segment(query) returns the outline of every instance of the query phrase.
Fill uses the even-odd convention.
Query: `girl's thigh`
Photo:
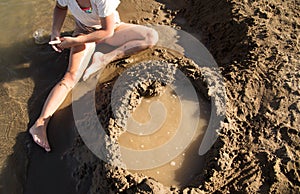
[[[150,28],[145,26],[132,24],[124,23],[122,23],[116,28],[113,36],[109,38],[104,40],[104,43],[108,44],[112,46],[119,46],[131,41],[136,40],[144,40],[146,35],[152,31],[154,30]]]

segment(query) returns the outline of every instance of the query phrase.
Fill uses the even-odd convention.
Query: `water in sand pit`
[[[143,98],[139,106],[135,109],[127,123],[127,132],[121,135],[119,139],[120,145],[135,150],[146,150],[158,148],[160,146],[171,140],[177,131],[180,122],[182,109],[180,100],[179,99],[171,88],[168,86],[164,93],[159,96],[148,98]],[[167,163],[153,169],[139,170],[129,170],[134,173],[142,173],[157,180],[167,186],[174,185],[183,186],[190,182],[193,177],[201,172],[202,166],[202,158],[198,154],[198,149],[207,126],[210,113],[210,106],[207,100],[202,99],[202,97],[198,96],[200,113],[200,118],[189,118],[192,119],[199,119],[198,126],[193,139],[187,148],[181,153]]]

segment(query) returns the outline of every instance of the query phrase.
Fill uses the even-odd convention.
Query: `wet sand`
[[[49,127],[49,138],[54,152],[46,154],[34,144],[26,132],[28,123],[32,124],[40,110],[44,99],[51,88],[62,75],[65,69],[63,65],[67,61],[68,51],[59,56],[53,53],[47,45],[35,45],[30,42],[21,43],[35,49],[34,54],[30,53],[25,56],[35,59],[34,61],[24,58],[13,60],[7,65],[15,67],[12,72],[10,68],[1,67],[1,102],[4,106],[8,96],[17,101],[9,101],[12,105],[1,113],[1,161],[2,169],[0,179],[1,184],[0,193],[88,193],[116,193],[120,192],[131,193],[174,193],[182,191],[186,193],[230,193],[234,192],[251,193],[296,193],[300,191],[299,174],[300,157],[299,148],[300,137],[299,133],[300,89],[299,69],[300,37],[299,9],[300,5],[298,1],[281,2],[217,1],[181,1],[175,4],[172,0],[150,1],[123,0],[119,11],[125,21],[142,24],[162,24],[170,26],[178,26],[200,39],[212,54],[220,68],[226,84],[226,117],[219,131],[220,135],[212,148],[203,157],[204,162],[201,173],[183,187],[164,185],[160,182],[141,174],[134,174],[129,171],[105,164],[95,157],[84,144],[75,130],[69,98],[62,107],[54,116]],[[114,75],[108,72],[108,77],[99,84],[97,96],[98,100],[96,105],[99,115],[108,115],[99,119],[108,130],[117,131],[117,127],[111,125],[109,118],[113,118],[109,106],[111,89],[108,83],[114,83]],[[142,58],[156,54],[160,57],[172,60],[177,57],[155,48],[124,60],[112,63],[107,72],[125,68]],[[193,84],[199,87],[197,93],[208,93],[202,88],[203,80],[194,68],[183,68],[190,63],[180,59],[181,68],[188,75],[194,74]],[[17,49],[18,52],[26,53],[25,49]],[[9,117],[18,118],[8,123]],[[1,53],[6,52],[7,48],[1,48]],[[26,90],[20,94],[22,85]],[[22,77],[15,73],[21,71]],[[16,117],[16,111],[20,117]]]

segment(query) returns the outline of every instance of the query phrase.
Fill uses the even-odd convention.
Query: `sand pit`
[[[84,143],[92,152],[78,152],[76,146],[71,154],[77,158],[79,163],[78,171],[81,171],[88,161],[83,158],[91,158],[92,153],[102,160],[107,163],[104,167],[120,175],[116,179],[126,179],[126,176],[145,178],[145,175],[156,179],[167,187],[174,186],[181,188],[186,186],[202,171],[204,155],[211,147],[217,138],[217,131],[223,122],[225,111],[226,97],[223,80],[218,71],[216,63],[210,54],[198,40],[185,32],[168,27],[154,26],[159,34],[160,40],[155,48],[111,64],[100,73],[100,83],[94,78],[85,82],[81,82],[73,91],[73,112],[77,129]],[[131,114],[137,114],[140,110],[140,119],[146,119],[148,110],[153,115],[148,124],[138,123],[131,118]],[[156,110],[141,108],[147,98],[152,101],[156,98],[161,99],[160,103],[152,106]],[[92,180],[96,182],[91,188],[97,187],[100,177],[111,175],[105,174]],[[133,182],[125,181],[123,187],[129,187]],[[97,160],[91,164],[96,166],[104,165]],[[176,108],[176,100],[170,105],[173,99],[177,99],[177,109],[172,111],[171,107]],[[118,172],[120,167],[126,174]],[[183,56],[189,56],[192,60]],[[197,61],[200,65],[192,61]],[[120,188],[120,192],[125,188]]]

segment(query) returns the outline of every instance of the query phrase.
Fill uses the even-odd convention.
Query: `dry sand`
[[[171,186],[165,186],[154,179],[141,174],[135,174],[118,167],[114,167],[104,163],[92,154],[76,134],[70,135],[75,138],[75,143],[69,142],[67,154],[59,153],[51,158],[52,163],[64,154],[65,162],[72,163],[72,173],[74,180],[70,185],[76,185],[79,193],[229,193],[300,193],[300,153],[299,149],[300,137],[299,125],[300,121],[300,62],[299,58],[300,50],[300,2],[296,0],[284,1],[259,1],[189,0],[174,1],[168,0],[123,0],[119,9],[123,20],[139,24],[161,24],[183,29],[201,40],[211,53],[219,66],[225,81],[226,95],[226,110],[224,122],[219,130],[219,137],[213,146],[204,156],[202,171],[183,187]],[[114,62],[107,67],[105,76],[101,78],[96,91],[96,105],[101,123],[106,127],[106,131],[114,138],[118,137],[123,130],[114,119],[110,107],[110,95],[118,74],[122,72],[136,62],[152,57],[175,63],[191,80],[198,92],[204,94],[208,99],[206,85],[201,76],[203,72],[190,61],[183,58],[177,54],[171,53],[160,48],[154,48],[126,59]],[[135,95],[155,95],[160,93],[163,86],[148,83],[145,91],[140,91]],[[42,157],[42,161],[46,160],[41,154],[35,155],[28,151],[29,161],[39,162],[31,157]],[[19,183],[26,180],[26,169],[17,170],[21,175]],[[31,175],[27,180],[27,192],[30,188],[29,183],[36,178]],[[111,157],[118,157],[111,148]],[[138,101],[133,100],[133,107],[137,105]],[[58,162],[61,169],[66,166]],[[56,118],[56,123],[62,122]],[[64,140],[55,140],[60,143]],[[64,124],[69,127],[74,125]]]

